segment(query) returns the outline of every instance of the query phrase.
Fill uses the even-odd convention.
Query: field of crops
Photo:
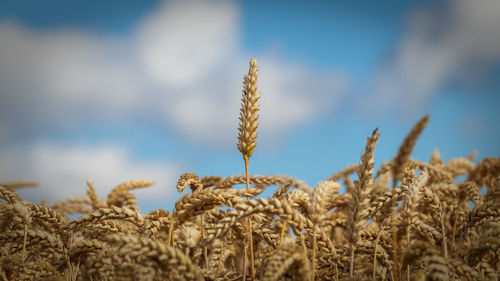
[[[243,156],[241,175],[200,177],[194,173],[184,173],[179,177],[176,189],[184,194],[172,210],[159,209],[146,214],[141,214],[132,190],[153,185],[154,181],[140,180],[121,183],[105,198],[98,198],[90,180],[86,195],[58,202],[50,206],[23,201],[15,191],[33,182],[11,182],[0,185],[0,280],[288,280],[498,280],[500,267],[500,158],[475,159],[473,154],[443,163],[437,151],[426,161],[411,158],[412,150],[430,118],[426,116],[416,123],[398,149],[394,149],[394,157],[375,167],[373,157],[379,135],[377,128],[369,134],[359,163],[345,167],[312,187],[291,176],[251,174],[251,158],[257,143],[259,101],[257,61],[252,59],[244,82],[237,147]],[[263,198],[260,194],[271,185],[277,189],[271,197]],[[68,214],[80,214],[69,220]]]

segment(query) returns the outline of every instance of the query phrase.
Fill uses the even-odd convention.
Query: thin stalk
[[[442,209],[441,211],[441,217],[440,219],[441,223],[442,235],[443,253],[445,259],[449,258],[448,257],[447,243],[446,238],[444,222],[444,215]]]
[[[173,232],[174,222],[172,218],[169,229],[168,238],[167,244],[173,246]]]
[[[246,267],[247,251],[247,247],[244,247],[244,252],[243,267],[243,281],[246,281]]]
[[[315,269],[316,251],[316,246],[317,240],[315,231],[314,230],[313,237],[313,245],[312,262],[312,280],[314,281],[315,279]]]
[[[305,242],[303,238],[302,232],[300,232],[300,241],[303,248],[304,252],[307,252],[307,248],[305,244]]]
[[[354,265],[354,257],[355,247],[353,244],[351,247],[351,252],[350,269],[350,277],[353,277]]]
[[[458,241],[458,243],[456,247],[458,247],[462,245],[462,241],[464,237],[465,234],[466,236],[466,232],[467,230],[465,227],[461,232],[460,237]],[[455,251],[454,256],[458,255],[457,254],[457,251]]]
[[[462,204],[462,198],[460,198],[459,203],[458,201],[457,207],[455,210],[453,225],[452,231],[452,235],[451,248],[453,252],[455,249],[455,243],[456,227],[458,220],[459,209],[461,204]]]
[[[398,250],[397,231],[396,225],[392,224],[392,230],[393,258],[393,266],[392,273],[394,277],[393,280],[395,281],[399,281],[400,279],[400,272],[398,256]]]
[[[24,228],[24,239],[22,253],[22,261],[23,265],[25,263],[26,253],[27,236],[27,224],[25,221]]]
[[[379,240],[380,238],[381,231],[379,228],[379,232],[378,232],[375,244],[374,256],[373,263],[373,275],[372,279],[375,281],[376,279],[376,265],[377,261],[376,259],[378,247]]]
[[[411,265],[407,265],[407,281],[411,281],[410,266]],[[410,231],[409,227],[408,227],[407,234],[407,246],[409,246],[410,242]],[[408,223],[408,226],[411,224],[409,223]]]
[[[250,253],[250,257],[251,273],[252,279],[255,279],[254,255],[253,246],[253,237],[252,239],[253,234],[250,215],[249,217],[248,215],[248,223],[249,233],[248,237]],[[249,163],[249,159],[246,155],[244,156],[243,156],[245,164],[246,185],[246,190],[249,191],[249,174],[248,169]],[[248,200],[251,198],[247,198]]]
[[[223,256],[224,248],[226,244],[226,240],[224,239],[222,243],[223,243],[222,246],[221,254],[219,258],[218,259],[217,267],[216,269],[215,276],[217,276],[220,270],[222,257]],[[208,267],[207,268],[208,270]]]
[[[68,256],[67,255],[65,252],[65,258],[68,266],[69,276],[70,280],[73,281],[74,277],[73,279],[73,268]]]
[[[202,235],[203,241],[205,238],[204,221],[205,215],[206,214],[202,214],[200,219],[201,219],[200,225],[201,224]],[[203,248],[203,252],[205,261],[205,265],[208,270],[209,265],[208,264],[208,259],[207,248],[205,245]]]
[[[79,269],[81,262],[79,257],[78,262],[75,269],[74,268],[75,272],[73,276],[74,280],[72,281],[76,281],[77,280],[77,276],[79,271]]]
[[[339,281],[339,276],[338,265],[339,264],[335,263],[336,275],[336,281]]]
[[[286,220],[285,220],[282,227],[280,238],[279,247],[281,247],[283,239],[286,226],[287,222]]]

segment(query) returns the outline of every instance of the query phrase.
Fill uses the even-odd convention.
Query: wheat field
[[[475,153],[443,162],[436,150],[427,162],[410,158],[417,140],[429,121],[429,116],[424,117],[414,125],[393,157],[375,167],[373,156],[379,136],[377,128],[368,137],[359,163],[347,166],[312,187],[291,176],[273,175],[254,175],[249,173],[250,161],[257,143],[259,101],[257,60],[252,59],[244,82],[237,147],[243,158],[241,175],[200,177],[194,173],[183,173],[175,186],[183,196],[176,202],[173,210],[158,209],[147,214],[140,213],[133,190],[154,185],[154,181],[140,180],[125,182],[115,187],[106,198],[98,198],[91,180],[87,182],[87,194],[61,201],[49,206],[24,201],[16,193],[16,189],[37,184],[33,182],[9,182],[0,185],[0,280],[256,280],[499,280],[500,258],[500,158],[475,159]],[[271,197],[263,198],[260,194],[269,186],[277,189]],[[82,214],[72,219],[67,218],[71,214]]]

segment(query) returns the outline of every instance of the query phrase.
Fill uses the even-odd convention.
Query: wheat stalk
[[[257,111],[259,111],[259,106],[258,101],[260,96],[260,92],[257,92],[257,80],[258,76],[257,63],[257,59],[251,59],[248,74],[244,77],[242,101],[240,112],[240,122],[237,147],[243,156],[245,166],[246,188],[249,189],[249,173],[248,175],[249,158],[253,155],[254,149],[256,146],[256,142],[258,123],[258,116]],[[255,279],[254,257],[252,235],[252,227],[251,218],[248,216],[248,226],[249,230],[248,239],[250,253],[251,271],[252,279]]]

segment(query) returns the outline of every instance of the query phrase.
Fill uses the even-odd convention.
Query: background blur
[[[71,196],[85,194],[87,178],[91,179],[103,198],[116,184],[133,179],[154,179],[158,185],[135,192],[144,212],[158,208],[171,209],[179,195],[175,189],[177,178],[183,172],[225,176],[244,173],[243,160],[236,146],[238,120],[243,75],[247,72],[250,57],[258,58],[260,71],[261,111],[258,144],[250,163],[250,172],[256,174],[288,174],[303,180],[312,186],[347,165],[358,162],[368,136],[375,127],[380,127],[381,136],[375,151],[376,166],[394,156],[401,142],[413,124],[425,114],[431,114],[430,122],[417,144],[413,157],[427,161],[436,147],[445,160],[479,151],[476,160],[489,156],[500,157],[500,0],[413,1],[319,1],[306,5],[299,1],[127,1],[119,0],[97,1],[49,0],[44,1],[2,0],[0,7],[0,182],[22,179],[40,181],[40,187],[20,191],[22,197],[38,202],[45,196],[49,203]]]

